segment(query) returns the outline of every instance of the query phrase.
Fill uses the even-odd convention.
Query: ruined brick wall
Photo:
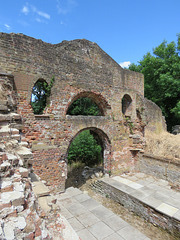
[[[159,133],[167,129],[166,122],[165,123],[165,118],[163,117],[161,109],[154,103],[151,101],[145,98],[144,100],[145,108],[146,120],[147,124],[146,129],[147,129],[154,132],[158,134]]]
[[[143,129],[142,122],[137,115],[137,106],[139,106],[139,99],[143,100],[144,94],[144,82],[142,74],[123,69],[95,43],[84,40],[64,41],[59,44],[51,44],[20,34],[10,34],[0,33],[0,69],[13,75],[18,96],[18,113],[22,116],[24,125],[23,132],[27,140],[32,146],[34,154],[34,167],[35,171],[41,178],[46,180],[50,185],[54,184],[58,185],[63,191],[63,184],[65,183],[68,147],[74,136],[84,129],[91,129],[99,134],[104,144],[104,165],[106,171],[119,172],[133,170],[138,151],[143,148]],[[53,75],[55,77],[55,81],[51,91],[51,96],[42,116],[35,116],[30,103],[32,90],[35,83],[38,79],[44,79],[48,84]],[[66,112],[71,103],[80,96],[86,96],[92,98],[103,111],[103,116],[97,117],[81,117],[77,116],[73,117],[67,116]],[[122,112],[122,99],[125,94],[129,95],[132,100],[130,110],[127,117]]]
[[[0,71],[0,111],[5,112],[15,111],[17,106],[17,95],[15,89],[13,76],[5,73],[1,73]]]
[[[136,166],[137,171],[143,172],[147,174],[152,175],[158,178],[163,179],[175,184],[176,185],[180,186],[180,163],[178,159],[173,159],[162,157],[155,156],[151,154],[142,154],[139,159],[136,165]]]

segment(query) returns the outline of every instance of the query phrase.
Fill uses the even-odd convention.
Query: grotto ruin
[[[7,112],[13,112],[18,114],[18,119],[14,118],[9,120],[9,124],[13,122],[13,127],[21,132],[18,137],[14,131],[9,132],[11,138],[15,137],[19,141],[26,141],[28,146],[32,150],[33,158],[31,162],[34,171],[41,179],[45,180],[50,187],[64,191],[67,172],[67,156],[70,143],[77,134],[86,129],[92,130],[99,136],[103,143],[103,164],[105,172],[110,172],[117,175],[121,173],[134,170],[138,161],[139,155],[143,151],[144,145],[144,136],[146,129],[156,132],[166,129],[165,122],[159,107],[144,97],[144,79],[142,74],[130,71],[122,68],[107,54],[95,43],[89,41],[84,39],[80,40],[67,41],[57,44],[50,44],[37,39],[20,34],[12,34],[0,33],[0,81],[4,96],[0,103],[0,109],[1,113]],[[38,80],[46,81],[49,84],[53,76],[55,80],[43,114],[39,115],[34,115],[31,103],[31,96],[33,87]],[[71,104],[80,97],[89,97],[95,102],[101,111],[101,116],[71,116],[67,114],[68,109]],[[12,89],[8,88],[12,85]]]

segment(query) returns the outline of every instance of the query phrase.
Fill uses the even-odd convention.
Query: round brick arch
[[[91,91],[85,91],[81,92],[74,96],[70,99],[66,109],[66,115],[67,113],[67,112],[72,103],[78,99],[87,97],[88,98],[92,99],[94,103],[98,106],[99,110],[100,110],[101,116],[105,116],[106,114],[107,109],[110,109],[111,108],[109,103],[107,101],[100,93],[96,93]]]
[[[107,172],[111,170],[111,142],[109,138],[106,133],[102,130],[98,128],[94,127],[88,127],[80,130],[73,136],[69,142],[69,145],[66,154],[66,161],[68,164],[68,160],[67,159],[70,146],[74,139],[82,132],[86,130],[89,130],[96,134],[97,134],[101,141],[103,149],[103,167],[105,172]]]
[[[122,113],[125,115],[130,115],[131,117],[132,111],[132,99],[130,95],[128,94],[124,94],[123,98],[122,99]]]

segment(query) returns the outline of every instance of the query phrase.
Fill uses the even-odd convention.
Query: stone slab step
[[[50,196],[43,196],[38,198],[38,202],[41,208],[47,213],[51,211],[51,207],[47,204],[49,203],[48,198]]]
[[[29,172],[28,169],[21,167],[19,167],[19,171],[21,175],[21,177],[27,178],[29,176]]]
[[[137,181],[131,180],[134,178],[128,178],[117,176],[110,178],[104,178],[99,181],[97,189],[94,183],[93,187],[103,195],[107,195],[114,200],[127,208],[131,211],[135,212],[137,215],[142,216],[145,220],[149,221],[158,226],[164,229],[165,228],[173,234],[176,233],[180,238],[180,232],[177,232],[177,229],[180,229],[180,193],[176,192],[173,190],[159,185],[160,180],[154,180],[153,183],[148,181],[142,180]]]
[[[36,196],[37,197],[48,196],[50,193],[50,191],[47,186],[40,181],[36,181],[38,182],[33,182],[32,187],[33,191]]]

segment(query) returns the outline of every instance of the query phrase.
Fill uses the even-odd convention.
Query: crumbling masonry
[[[32,165],[36,174],[46,181],[49,186],[64,191],[67,172],[67,158],[69,145],[76,135],[85,129],[89,129],[96,133],[100,137],[103,144],[104,156],[104,171],[111,172],[116,174],[128,171],[133,171],[140,152],[143,151],[144,143],[144,134],[147,127],[153,131],[160,131],[165,128],[165,123],[160,109],[152,102],[144,98],[144,80],[142,74],[123,69],[107,54],[95,43],[85,40],[64,41],[59,44],[51,44],[20,34],[13,34],[0,33],[0,81],[5,78],[13,82],[13,92],[15,100],[10,102],[15,106],[8,105],[8,88],[6,93],[6,99],[2,99],[0,103],[0,111],[12,111],[11,108],[21,117],[15,124],[16,129],[20,130],[21,135],[21,139],[27,142],[33,153],[33,160]],[[34,115],[31,105],[31,95],[33,86],[38,80],[42,79],[49,83],[53,75],[55,79],[47,105],[42,115]],[[67,111],[72,102],[81,97],[89,97],[98,105],[101,111],[101,116],[71,116],[67,115]]]

